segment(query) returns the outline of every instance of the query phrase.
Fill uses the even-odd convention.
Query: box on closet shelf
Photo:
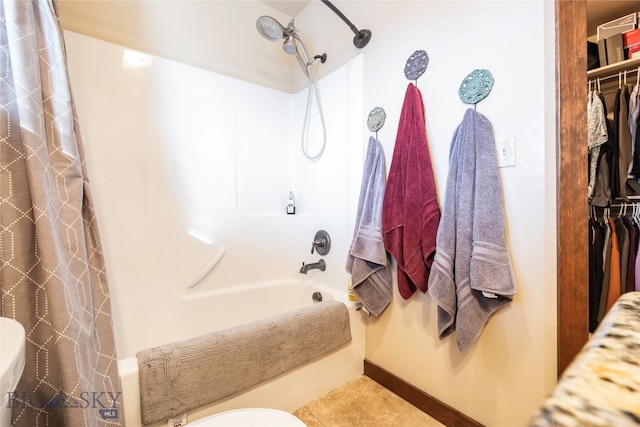
[[[613,64],[625,60],[625,53],[623,39],[622,34],[618,33],[610,36],[605,39],[606,47],[606,52],[607,64]]]
[[[605,39],[614,35],[623,33],[637,29],[638,17],[639,12],[636,13],[632,13],[600,25],[597,28],[597,40],[599,41]]]
[[[623,33],[623,40],[625,48],[629,48],[634,47],[638,45],[640,45],[640,29],[637,29]]]
[[[599,49],[598,44],[591,42],[587,42],[587,69],[590,70],[599,68],[601,66],[600,64]]]
[[[599,25],[597,29],[597,40],[600,66],[609,65],[635,57],[637,53],[635,46],[640,43],[640,12],[629,14],[609,22]]]

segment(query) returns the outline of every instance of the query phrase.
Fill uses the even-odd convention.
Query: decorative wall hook
[[[409,57],[407,61],[404,69],[405,77],[409,80],[414,80],[417,85],[417,79],[423,74],[427,67],[429,62],[429,58],[425,50],[417,50]]]
[[[476,69],[464,78],[458,92],[463,103],[468,104],[473,104],[474,106],[488,95],[493,85],[494,81],[492,74],[487,69]]]
[[[368,128],[371,132],[375,132],[377,140],[377,133],[379,129],[381,129],[384,124],[386,118],[386,114],[385,110],[381,107],[375,107],[370,112],[367,120],[367,124]]]

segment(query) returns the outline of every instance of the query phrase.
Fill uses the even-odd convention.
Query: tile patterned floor
[[[299,418],[309,427],[413,427],[444,426],[444,425],[369,378],[364,375],[354,380],[293,412],[293,414]]]

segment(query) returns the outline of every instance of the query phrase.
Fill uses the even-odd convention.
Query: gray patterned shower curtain
[[[69,85],[62,31],[56,6],[52,0],[0,0],[0,284],[1,294],[0,315],[18,320],[26,329],[26,366],[16,392],[2,397],[1,404],[13,407],[12,421],[14,426],[110,426],[123,424],[122,403],[113,333],[109,291],[83,155],[80,136]]]

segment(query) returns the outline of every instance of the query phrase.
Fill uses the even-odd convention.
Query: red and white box
[[[640,44],[640,29],[637,29],[623,33],[623,39],[624,47],[626,48],[630,48]]]

